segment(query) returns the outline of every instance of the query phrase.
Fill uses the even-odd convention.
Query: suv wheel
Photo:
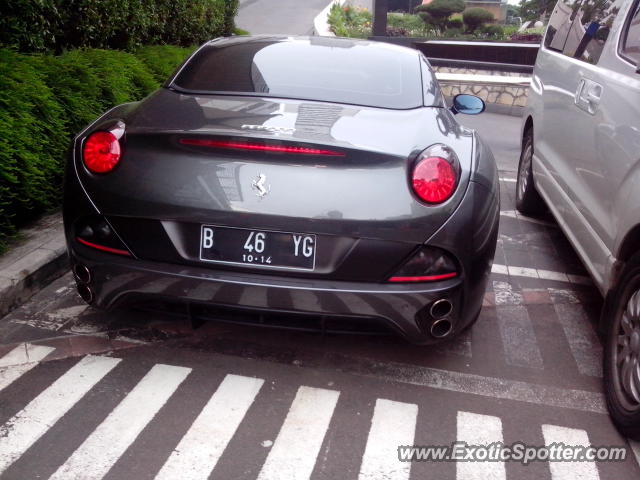
[[[623,274],[608,312],[611,314],[608,324],[604,358],[604,374],[605,392],[607,403],[612,419],[621,433],[629,437],[640,440],[640,257],[636,256],[628,265]]]
[[[518,211],[526,215],[533,215],[541,213],[544,209],[544,203],[534,186],[532,169],[533,149],[533,134],[531,129],[525,133],[520,159],[516,185],[516,207]]]

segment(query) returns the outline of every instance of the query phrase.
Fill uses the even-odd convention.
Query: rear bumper
[[[273,277],[263,275],[221,271],[121,258],[83,248],[76,248],[71,251],[72,263],[87,266],[91,272],[91,278],[87,285],[91,288],[93,296],[92,302],[97,308],[110,309],[145,300],[171,300],[193,305],[216,305],[258,311],[302,314],[331,317],[334,326],[342,320],[357,319],[374,324],[382,324],[414,343],[431,343],[439,341],[428,332],[434,320],[429,311],[433,302],[444,298],[451,302],[453,310],[447,318],[453,323],[453,331],[447,338],[461,330],[478,315],[482,299],[467,298],[464,279],[460,278],[426,284],[411,285],[359,283]]]
[[[499,195],[495,165],[489,161],[490,167],[478,181],[469,182],[464,198],[455,211],[425,243],[446,250],[460,262],[460,276],[451,280],[417,284],[389,284],[379,281],[380,276],[367,274],[367,264],[383,263],[386,251],[372,248],[348,269],[360,278],[295,277],[219,269],[164,256],[147,260],[104,253],[74,241],[74,222],[83,216],[101,213],[89,201],[78,182],[67,179],[64,212],[66,236],[72,263],[87,266],[91,271],[91,280],[85,286],[92,289],[92,303],[99,308],[108,309],[147,299],[169,300],[190,305],[217,305],[254,311],[302,314],[333,318],[332,323],[355,318],[372,323],[383,323],[412,342],[426,344],[439,341],[429,333],[433,319],[428,313],[433,302],[445,298],[454,306],[448,318],[453,329],[446,339],[462,330],[477,317],[481,308],[497,241],[499,214]],[[396,240],[402,239],[411,249],[419,246],[404,239],[405,229],[394,228]],[[309,325],[316,323],[309,318]],[[391,229],[392,223],[384,227]]]

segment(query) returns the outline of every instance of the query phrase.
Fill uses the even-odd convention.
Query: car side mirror
[[[484,112],[486,106],[484,101],[480,98],[474,95],[464,94],[458,94],[453,99],[453,104],[450,110],[455,114],[460,113],[470,115],[476,115]]]

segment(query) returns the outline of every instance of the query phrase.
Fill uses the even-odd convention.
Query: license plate
[[[201,229],[200,254],[200,260],[205,261],[228,264],[238,264],[277,269],[314,270],[315,265],[316,236],[311,234],[283,232],[203,225]]]

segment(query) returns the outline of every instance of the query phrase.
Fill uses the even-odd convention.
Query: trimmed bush
[[[450,29],[456,29],[461,30],[464,28],[464,24],[461,18],[454,18],[447,21],[447,28]]]
[[[135,53],[136,57],[142,61],[155,77],[156,81],[163,83],[172,75],[177,68],[194,48],[187,49],[180,47],[165,45],[167,46],[149,46],[138,49]]]
[[[59,199],[59,188],[61,181],[63,161],[69,138],[63,108],[45,82],[45,77],[29,59],[10,51],[0,49],[0,248],[4,246],[4,234],[12,233],[17,219],[26,219],[53,207]]]
[[[447,28],[444,33],[444,37],[451,38],[456,38],[462,35],[463,35],[463,33],[461,29],[457,28]]]
[[[411,12],[418,6],[422,3],[422,0],[388,0],[387,4],[389,12]]]
[[[426,5],[421,5],[414,9],[418,12],[423,12],[428,14],[428,17],[421,15],[425,23],[436,25],[442,32],[446,28],[447,22],[451,15],[462,12],[465,8],[465,4],[464,0],[433,0],[432,2]]]
[[[500,37],[504,35],[504,31],[502,26],[498,25],[485,25],[482,29],[482,33],[486,34],[489,37]]]
[[[467,28],[471,32],[475,32],[476,29],[480,27],[486,23],[492,22],[494,18],[493,14],[487,10],[480,8],[471,8],[463,12],[463,21]]]
[[[198,44],[215,37],[232,34],[234,30],[234,20],[239,0],[22,0],[0,1],[0,45],[15,48],[22,52],[61,52],[67,49],[88,47],[133,50],[143,45],[154,44],[170,44],[186,46]]]
[[[70,51],[60,56],[42,55],[22,55],[7,49],[0,49],[0,253],[6,246],[6,239],[21,225],[46,211],[59,206],[63,168],[71,138],[105,111],[118,104],[138,100],[155,90],[194,49],[155,45],[141,49],[134,54],[117,51],[91,49]]]

